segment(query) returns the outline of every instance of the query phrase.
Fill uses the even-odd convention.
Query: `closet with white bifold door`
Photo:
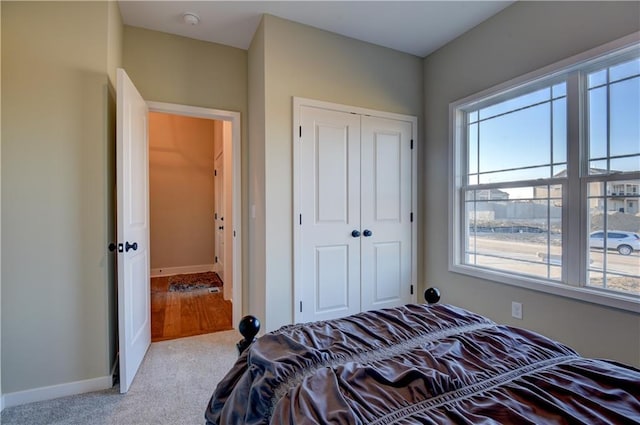
[[[396,306],[416,301],[416,177],[416,148],[417,119],[413,117],[299,98],[294,98],[294,185],[294,321],[299,322],[334,319],[363,311]]]

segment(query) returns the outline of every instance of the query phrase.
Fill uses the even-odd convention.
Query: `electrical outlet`
[[[522,303],[518,302],[512,302],[512,316],[513,318],[522,319],[522,315],[523,311],[522,307]]]

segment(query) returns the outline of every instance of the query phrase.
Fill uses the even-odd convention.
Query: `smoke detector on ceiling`
[[[186,24],[194,26],[198,24],[200,21],[200,19],[198,15],[194,13],[190,12],[185,12],[183,15],[183,19]]]

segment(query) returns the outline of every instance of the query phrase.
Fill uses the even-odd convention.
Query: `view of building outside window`
[[[468,113],[468,188],[465,199],[468,228],[466,252],[468,263],[493,269],[557,280],[561,280],[562,234],[562,185],[520,186],[516,182],[539,179],[553,179],[555,173],[566,169],[566,83],[560,83]],[[471,189],[474,185],[489,185],[489,188]]]
[[[616,180],[607,177],[640,170],[640,58],[593,71],[587,75],[588,108],[589,173],[592,177],[587,188],[589,239],[589,270],[587,285],[640,294],[640,210],[638,206],[640,190],[640,179]]]

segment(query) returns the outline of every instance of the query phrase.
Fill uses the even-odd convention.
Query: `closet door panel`
[[[300,267],[299,275],[303,283],[301,309],[302,321],[325,320],[346,316],[360,311],[360,238],[352,236],[352,232],[360,228],[360,168],[358,159],[360,154],[360,117],[351,114],[309,107],[301,107],[300,170],[300,193],[301,261],[295,266]]]
[[[397,300],[402,299],[402,247],[400,243],[396,242],[373,243],[373,252],[374,258],[372,263],[375,268],[372,287],[375,292],[371,298],[375,304],[387,302],[395,303]]]
[[[362,116],[361,161],[361,226],[363,233],[361,248],[361,301],[363,310],[384,308],[405,304],[411,302],[411,254],[412,238],[411,225],[411,199],[412,189],[411,150],[412,124],[408,122],[367,116]],[[364,236],[367,230],[371,232],[370,236]]]

